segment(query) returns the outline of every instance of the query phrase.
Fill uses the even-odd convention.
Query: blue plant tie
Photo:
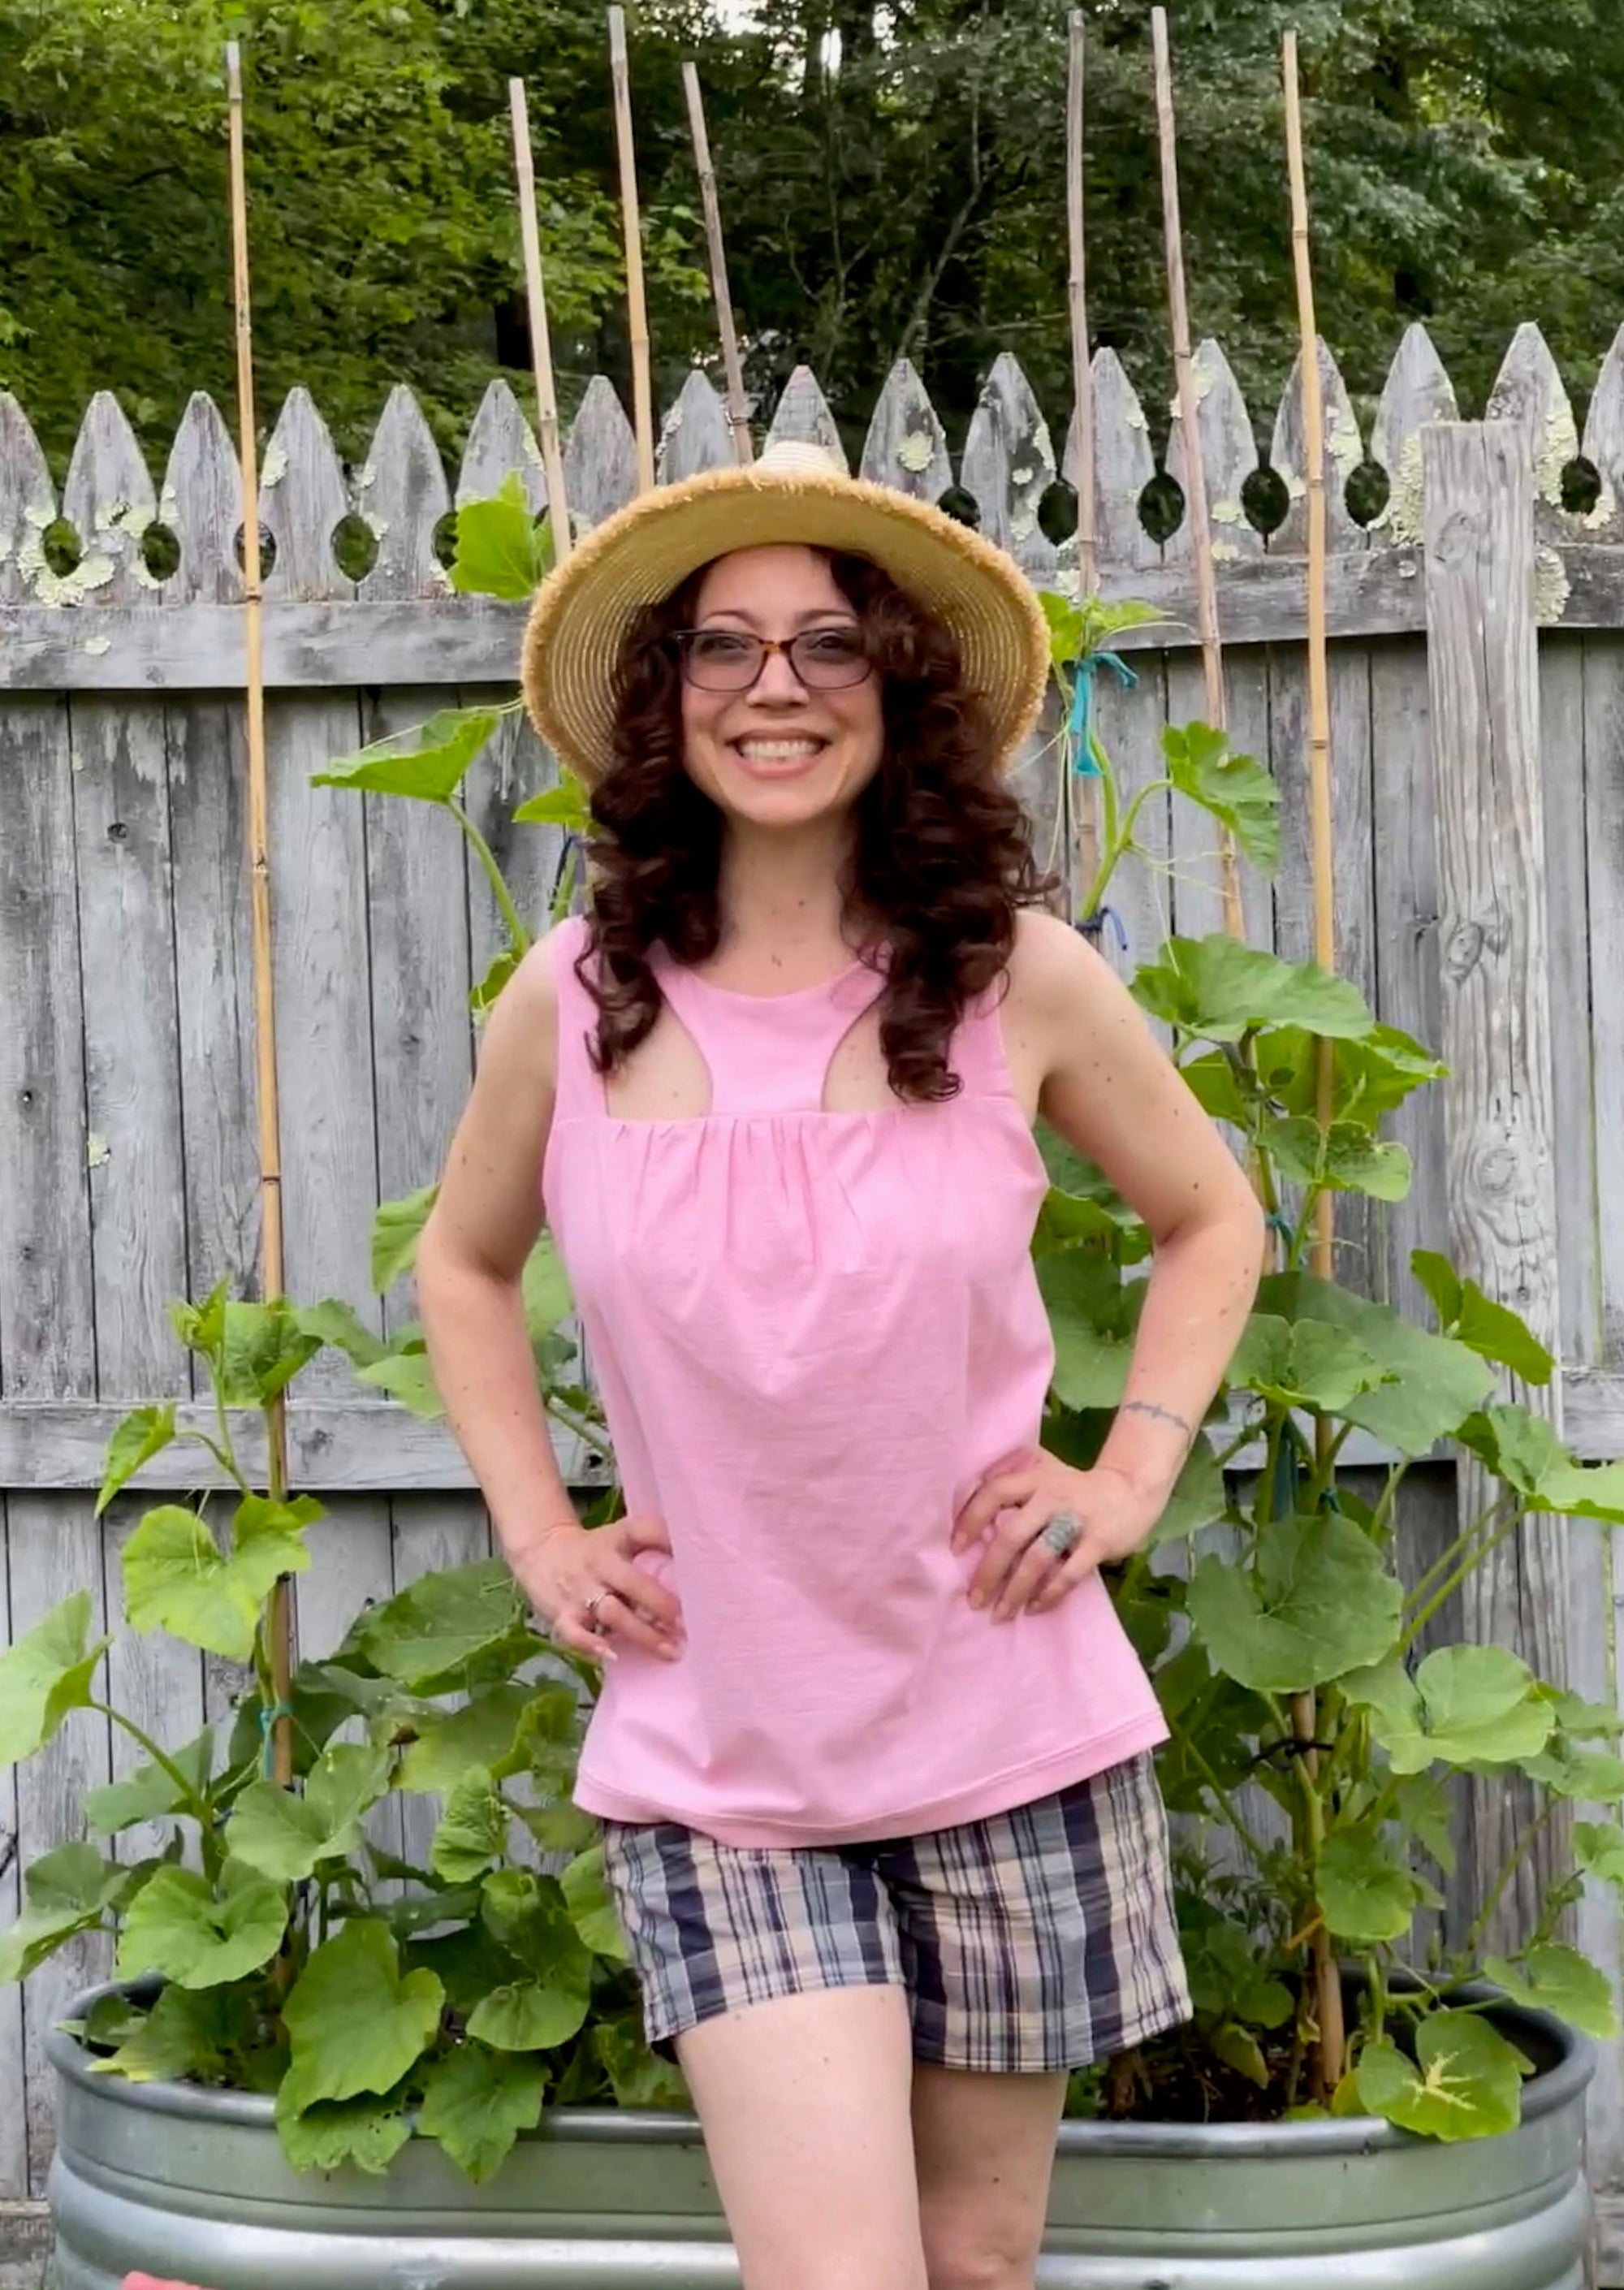
[[[1136,674],[1115,651],[1097,651],[1079,657],[1071,663],[1074,677],[1068,733],[1072,750],[1073,768],[1079,776],[1100,776],[1100,767],[1095,757],[1092,725],[1095,675],[1101,666],[1110,669],[1124,690],[1133,687],[1139,680]]]
[[[1294,1237],[1294,1230],[1289,1220],[1278,1210],[1272,1210],[1266,1213],[1266,1225],[1290,1245]]]
[[[268,1703],[261,1702],[259,1714],[262,1744],[261,1759],[263,1774],[268,1780],[275,1777],[275,1730],[278,1722],[284,1718],[291,1719],[294,1714],[292,1705],[282,1700]]]
[[[1124,925],[1116,909],[1108,904],[1095,909],[1091,915],[1078,922],[1076,927],[1092,943],[1098,946],[1108,923],[1113,927],[1120,951],[1126,953],[1129,942]]]

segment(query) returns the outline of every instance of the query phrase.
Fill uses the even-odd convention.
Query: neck
[[[797,956],[815,957],[842,944],[844,906],[842,884],[850,853],[852,823],[848,815],[838,815],[788,834],[760,831],[746,823],[731,822],[724,846],[719,885],[725,942],[741,949],[770,949],[774,957],[792,965]]]

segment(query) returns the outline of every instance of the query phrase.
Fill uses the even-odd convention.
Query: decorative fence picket
[[[0,397],[0,1637],[85,1582],[102,1606],[136,1499],[94,1526],[90,1497],[107,1431],[132,1399],[193,1394],[166,1325],[167,1299],[252,1268],[258,1245],[241,716],[243,660],[237,470],[228,423],[206,396],[188,401],[157,487],[115,397],[89,405],[60,494],[79,559],[53,571],[45,548],[59,495],[22,408]],[[289,1284],[300,1296],[341,1293],[377,1328],[399,1316],[370,1294],[367,1233],[376,1201],[433,1179],[472,1070],[467,994],[499,943],[490,887],[440,813],[309,785],[329,759],[444,705],[510,693],[524,608],[453,594],[444,573],[448,513],[516,476],[534,514],[546,509],[540,452],[518,396],[496,379],[474,417],[453,477],[412,393],[391,392],[361,464],[347,469],[309,394],[290,392],[262,454],[265,629]],[[1492,401],[1531,472],[1551,1077],[1556,1316],[1567,1436],[1588,1456],[1624,1450],[1624,330],[1596,377],[1582,443],[1601,491],[1586,514],[1563,506],[1578,446],[1569,397],[1537,327],[1510,344]],[[1399,342],[1368,433],[1387,500],[1362,524],[1348,495],[1366,447],[1336,363],[1320,348],[1328,450],[1333,821],[1340,961],[1388,1021],[1437,1045],[1459,1021],[1484,956],[1525,912],[1515,869],[1500,869],[1459,915],[1441,865],[1432,706],[1444,634],[1426,630],[1448,536],[1423,553],[1423,433],[1457,412],[1451,380],[1422,327]],[[1249,409],[1220,345],[1196,352],[1201,435],[1234,735],[1280,778],[1286,856],[1277,882],[1244,881],[1249,935],[1293,958],[1310,946],[1304,750],[1304,476],[1298,376],[1271,410]],[[353,1601],[490,1547],[484,1510],[451,1441],[357,1389],[337,1365],[321,1370],[290,1414],[297,1479],[326,1493],[334,1515],[299,1600],[304,1643],[319,1651]],[[1121,639],[1138,686],[1100,679],[1098,719],[1129,793],[1161,777],[1161,732],[1202,711],[1188,520],[1156,539],[1143,506],[1157,468],[1188,484],[1179,425],[1145,405],[1113,350],[1092,361],[1097,554],[1103,593],[1147,597],[1165,620]],[[856,464],[864,477],[970,510],[1041,585],[1076,592],[1076,543],[1062,539],[1078,450],[1010,355],[996,361],[958,451],[907,360],[884,380]],[[1490,1213],[1485,1169],[1452,1160],[1436,1092],[1394,1117],[1416,1172],[1407,1202],[1349,1205],[1337,1222],[1346,1277],[1414,1309],[1408,1253]],[[1102,942],[1123,966],[1218,920],[1211,829],[1159,797],[1140,818],[1149,861],[1124,869]],[[7,2264],[4,2204],[40,2196],[51,2138],[41,2034],[96,1952],[84,1947],[0,2006],[0,2279]],[[515,827],[511,813],[551,769],[528,726],[512,719],[471,773],[464,797],[533,923],[544,917],[560,852],[557,830]],[[1495,1620],[1521,1619],[1592,1690],[1608,1690],[1602,1536],[1576,1527],[1549,1581],[1497,1584]],[[48,1758],[0,1779],[0,1821],[25,1858],[68,1830],[86,1790],[128,1763],[100,1720],[81,1713]],[[563,450],[573,527],[584,534],[633,494],[636,457],[625,407],[602,377],[583,396]],[[118,1692],[169,1733],[223,1711],[235,1683],[226,1664],[156,1658],[142,1642],[119,1650]],[[664,416],[659,467],[665,483],[733,462],[717,390],[696,370]],[[1624,2093],[1611,2062],[1596,2123],[1612,2280],[1624,2279]],[[822,388],[802,368],[764,416],[764,435],[847,450]],[[1045,855],[1060,858],[1058,749],[1048,727],[1019,773]],[[1403,1531],[1423,1557],[1452,1531],[1453,1482],[1443,1469],[1418,1474]],[[1250,507],[1260,464],[1284,481],[1285,518],[1266,533]],[[358,518],[373,552],[358,579],[335,534]],[[0,1918],[16,1906],[16,1858],[0,1861]]]

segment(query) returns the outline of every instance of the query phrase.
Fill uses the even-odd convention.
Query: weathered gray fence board
[[[1533,589],[1532,473],[1516,424],[1430,426],[1423,434],[1428,601],[1438,837],[1444,1059],[1452,1253],[1460,1269],[1521,1313],[1538,1337],[1554,1350],[1559,1341],[1548,926]],[[1556,1684],[1566,1683],[1571,1631],[1567,1521],[1529,1517],[1520,1533],[1489,1555],[1464,1589],[1463,1607],[1473,1640],[1512,1645]],[[1531,1813],[1526,1791],[1499,1781],[1473,1786],[1475,1871],[1483,1896],[1517,1844]],[[1522,1865],[1495,1914],[1490,1944],[1500,1946],[1532,1928],[1540,1901],[1564,1862],[1558,1816]],[[1461,1525],[1469,1525],[1492,1497],[1484,1469],[1468,1458],[1460,1466]],[[1506,1373],[1507,1393],[1561,1425],[1561,1385],[1541,1390]]]
[[[1624,646],[1588,639],[1585,655],[1585,832],[1589,896],[1591,992],[1590,1025],[1594,1073],[1595,1150],[1597,1172],[1597,1269],[1602,1316],[1600,1361],[1624,1366]]]
[[[1429,701],[1425,649],[1412,642],[1394,642],[1370,650],[1373,924],[1380,1016],[1437,1054],[1442,1026],[1437,932],[1436,847]],[[1388,1117],[1388,1133],[1411,1154],[1412,1174],[1408,1196],[1385,1211],[1385,1259],[1379,1293],[1409,1315],[1430,1315],[1431,1306],[1410,1269],[1411,1253],[1418,1246],[1436,1247],[1448,1229],[1444,1139],[1435,1089],[1415,1093]]]
[[[1585,660],[1582,638],[1548,636],[1541,645],[1539,667],[1540,731],[1545,837],[1556,1180],[1559,1259],[1558,1309],[1562,1354],[1566,1358],[1599,1357],[1600,1311],[1596,1144],[1591,1028],[1564,1021],[1563,1013],[1588,1013],[1590,1006],[1588,889],[1585,847]]]

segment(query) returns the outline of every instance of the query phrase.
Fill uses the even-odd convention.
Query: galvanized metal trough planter
[[[282,2157],[268,2100],[177,2085],[135,2086],[88,2073],[85,2053],[60,2030],[49,2046],[57,2078],[59,2146],[49,2190],[58,2232],[53,2290],[114,2290],[132,2268],[228,2290],[738,2290],[738,2275],[695,2122],[684,2117],[558,2111],[517,2148],[491,2186],[473,2189],[430,2142],[412,2142],[386,2175],[293,2174]],[[1448,2147],[1419,2142],[1365,2118],[1255,2127],[1070,2124],[1061,2131],[1041,2290],[1582,2290],[1589,2225],[1582,2146],[1588,2047],[1542,2016],[1508,2011],[1503,2021],[1545,2065],[1525,2088],[1523,2125],[1502,2138]]]

